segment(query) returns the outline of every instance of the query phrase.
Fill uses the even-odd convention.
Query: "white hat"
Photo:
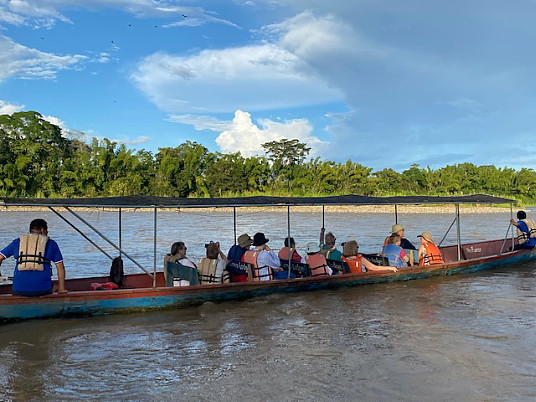
[[[306,253],[311,254],[316,253],[320,251],[320,246],[315,242],[308,242],[306,246]]]

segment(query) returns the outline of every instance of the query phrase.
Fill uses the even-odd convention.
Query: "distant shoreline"
[[[324,209],[326,213],[394,213],[394,205],[370,205],[348,206],[326,205]],[[397,205],[397,212],[400,214],[408,213],[431,214],[443,213],[447,214],[454,213],[455,209],[454,205],[449,204],[447,205]],[[460,213],[469,214],[506,213],[510,213],[510,208],[506,207],[499,207],[484,205],[460,205]],[[232,212],[233,208],[225,207],[220,208],[159,208],[159,212],[163,213],[168,212],[180,212],[184,213],[195,212]],[[237,210],[248,212],[274,212],[287,213],[287,206],[276,207],[272,206],[266,207],[260,206],[258,207],[237,207]],[[23,212],[50,211],[47,207],[9,206],[0,206],[0,212]],[[322,212],[322,206],[291,206],[291,212],[307,213]],[[102,208],[72,207],[73,210],[90,212],[103,211],[117,212],[117,208]],[[151,212],[154,208],[122,208],[122,212]],[[64,209],[59,207],[57,209],[61,211]]]

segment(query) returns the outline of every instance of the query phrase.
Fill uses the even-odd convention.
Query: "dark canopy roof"
[[[358,205],[443,204],[494,204],[515,203],[515,200],[480,194],[463,196],[406,196],[384,197],[373,197],[354,195],[349,195],[318,197],[276,197],[264,196],[221,198],[195,198],[173,197],[138,196],[51,199],[41,198],[0,198],[0,206],[45,206],[98,207],[147,208],[158,207],[167,208],[237,207],[250,206],[294,206],[325,205]]]

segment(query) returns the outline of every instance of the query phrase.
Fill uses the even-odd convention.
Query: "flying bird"
[[[183,14],[181,15],[185,18],[189,17],[187,15]]]

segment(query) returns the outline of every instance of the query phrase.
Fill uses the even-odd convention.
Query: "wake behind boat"
[[[382,198],[349,195],[334,197],[290,198],[284,197],[257,197],[214,199],[195,199],[148,197],[119,197],[87,199],[3,199],[1,206],[39,206],[49,208],[96,246],[85,234],[62,214],[67,212],[83,222],[119,251],[120,255],[138,265],[145,273],[124,276],[124,289],[104,290],[91,290],[94,283],[109,282],[109,277],[69,279],[65,282],[68,294],[54,294],[38,297],[11,296],[11,284],[0,285],[0,317],[2,321],[60,316],[83,316],[176,307],[199,304],[208,301],[219,301],[248,298],[269,293],[293,292],[320,289],[325,289],[374,283],[425,278],[437,275],[448,275],[501,267],[536,259],[536,250],[507,251],[515,242],[514,238],[508,239],[508,232],[504,239],[461,244],[459,229],[459,204],[512,204],[513,200],[482,195],[455,197],[390,197]],[[156,261],[160,259],[153,246],[155,263],[152,272],[133,259],[121,246],[121,241],[117,246],[96,228],[79,216],[72,208],[77,207],[103,207],[117,209],[120,222],[122,208],[150,208],[154,210],[154,227],[156,239],[157,211],[163,208],[182,208],[221,207],[232,208],[235,216],[237,208],[248,206],[287,206],[289,226],[287,235],[291,236],[290,215],[292,206],[311,205],[393,205],[397,222],[396,206],[408,204],[456,204],[456,216],[449,230],[456,224],[458,242],[454,245],[439,247],[445,264],[401,268],[398,272],[382,273],[376,272],[342,273],[326,276],[308,276],[302,272],[299,278],[257,281],[251,276],[249,282],[167,287],[164,273],[156,270]],[[234,229],[236,240],[236,219]],[[111,259],[113,257],[101,250]]]

